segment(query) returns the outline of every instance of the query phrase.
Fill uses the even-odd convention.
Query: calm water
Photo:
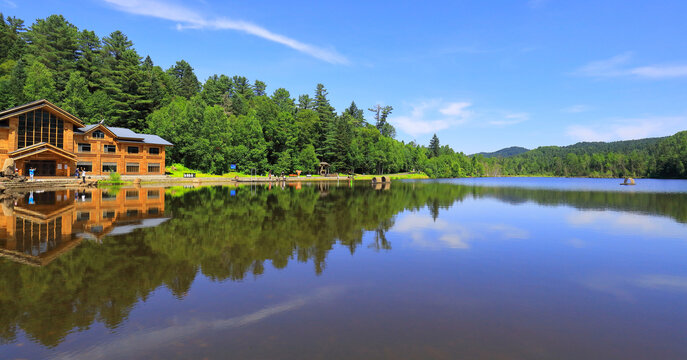
[[[142,188],[78,193],[71,191],[35,193],[2,204],[0,227],[0,358],[111,359],[237,358],[242,359],[687,359],[687,181],[639,180],[636,187],[620,187],[617,180],[517,178],[395,182],[387,189],[376,189],[364,184],[316,184],[275,187]]]

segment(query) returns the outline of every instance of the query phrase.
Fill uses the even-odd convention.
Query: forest
[[[240,172],[277,173],[314,172],[321,161],[328,162],[333,172],[348,173],[371,173],[424,172],[431,177],[503,176],[522,175],[618,177],[625,176],[687,178],[686,133],[656,140],[649,139],[632,148],[620,146],[542,147],[510,156],[468,156],[440,143],[436,133],[427,145],[395,140],[396,131],[388,121],[393,106],[373,104],[360,107],[354,101],[340,112],[330,104],[328,91],[323,84],[314,84],[314,93],[294,96],[285,87],[269,91],[265,82],[238,75],[215,74],[200,82],[189,63],[182,59],[166,70],[155,64],[149,56],[141,56],[130,39],[119,30],[102,37],[89,30],[79,29],[60,15],[51,15],[28,26],[20,19],[0,14],[0,110],[46,98],[89,124],[104,120],[107,126],[124,127],[161,136],[176,145],[167,150],[167,164],[177,163],[206,173],[221,174],[228,173],[233,163]]]

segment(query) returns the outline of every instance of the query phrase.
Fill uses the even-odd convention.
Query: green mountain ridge
[[[481,152],[470,156],[480,155],[486,158],[501,157],[508,157],[515,156],[531,150],[523,147],[514,146],[509,147],[505,148],[492,152]]]

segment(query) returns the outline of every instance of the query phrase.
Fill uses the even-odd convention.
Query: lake
[[[1,205],[0,228],[0,359],[113,359],[561,359],[687,359],[687,180],[638,180],[636,186],[619,186],[619,179],[487,178],[431,181],[395,181],[389,186],[372,187],[367,183],[308,183],[279,186],[132,188],[30,193]]]

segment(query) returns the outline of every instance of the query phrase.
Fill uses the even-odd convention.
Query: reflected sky
[[[443,182],[394,182],[387,191],[360,184],[344,186],[305,184],[299,187],[165,188],[163,212],[128,225],[125,221],[99,241],[80,242],[42,268],[0,259],[0,325],[0,353],[9,358],[102,359],[134,358],[157,359],[193,358],[368,359],[484,358],[523,359],[672,359],[687,358],[687,308],[687,269],[683,264],[687,251],[687,193],[606,192],[603,181],[598,189],[569,191],[520,187],[514,182],[496,186],[469,186]],[[132,214],[123,204],[118,212]],[[140,198],[135,207],[148,206]]]

